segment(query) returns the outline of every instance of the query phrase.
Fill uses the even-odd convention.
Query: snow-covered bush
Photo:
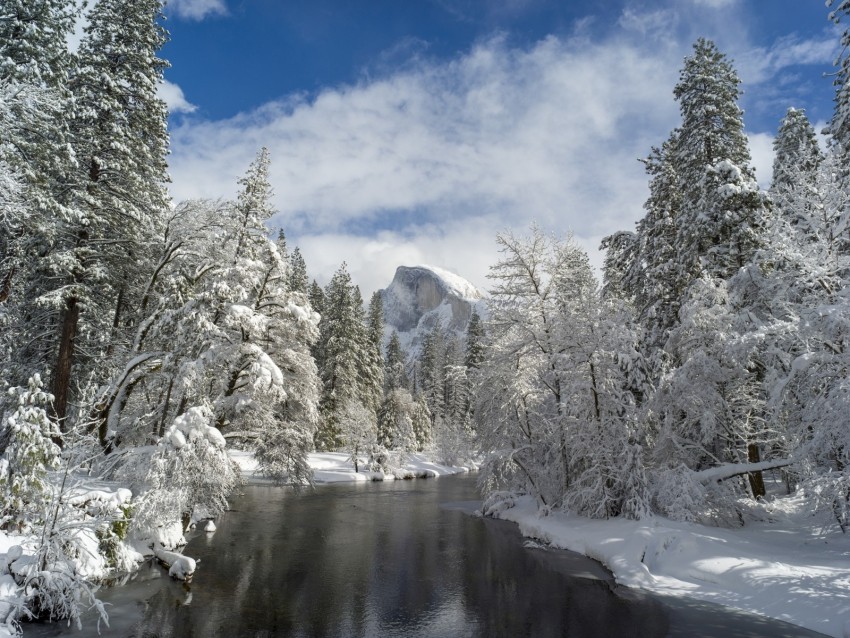
[[[54,422],[48,416],[46,409],[54,397],[44,391],[40,375],[36,374],[29,379],[28,388],[10,388],[9,396],[17,402],[17,407],[2,426],[6,429],[8,444],[0,460],[0,493],[2,500],[0,507],[0,528],[12,528],[18,531],[28,531],[35,525],[42,523],[46,503],[50,501],[51,491],[47,471],[59,467],[59,446],[54,442],[60,435]]]
[[[105,609],[95,596],[96,584],[117,571],[131,570],[142,558],[125,544],[131,494],[129,490],[94,490],[80,486],[69,487],[70,473],[66,468],[60,485],[50,484],[50,497],[45,503],[40,525],[35,527],[22,549],[11,554],[9,572],[21,589],[25,608],[20,613],[47,620],[66,619],[80,626],[80,614],[91,608],[97,609],[101,621],[107,621]]]
[[[226,508],[228,495],[239,482],[239,474],[225,451],[226,442],[220,432],[211,425],[212,413],[207,407],[192,407],[173,421],[151,455],[143,492],[136,503],[132,526],[133,532],[138,538],[172,547],[181,542],[179,531],[190,518],[194,508],[203,508],[215,517]]]
[[[374,413],[369,410],[358,401],[353,399],[344,402],[342,409],[337,412],[337,423],[342,449],[348,453],[356,471],[359,471],[361,456],[371,457],[376,449],[378,443],[377,436],[377,430]]]
[[[842,472],[830,472],[814,476],[803,481],[800,488],[813,504],[815,512],[825,513],[836,522],[843,533],[847,533],[850,528],[850,471],[846,470]]]
[[[705,485],[693,478],[694,473],[682,464],[665,472],[656,473],[652,485],[653,503],[656,511],[673,520],[689,522],[696,522],[699,518],[699,513],[705,505],[707,498]]]

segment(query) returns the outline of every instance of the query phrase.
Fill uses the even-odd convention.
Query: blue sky
[[[683,59],[698,36],[711,37],[733,60],[743,80],[745,119],[757,174],[764,187],[769,185],[772,137],[787,107],[804,108],[819,126],[831,116],[831,63],[838,53],[838,30],[828,22],[823,0],[621,0],[610,1],[487,0],[171,0],[167,12],[171,40],[163,54],[172,64],[162,93],[172,108],[172,190],[176,198],[229,196],[260,145],[270,147],[278,213],[274,221],[304,253],[310,273],[323,284],[344,259],[366,294],[388,284],[397,265],[428,263],[448,268],[486,289],[486,269],[497,257],[494,233],[508,229],[522,233],[533,220],[557,234],[572,232],[599,265],[599,238],[616,230],[632,228],[646,195],[646,180],[638,159],[663,140],[679,120],[672,92]]]

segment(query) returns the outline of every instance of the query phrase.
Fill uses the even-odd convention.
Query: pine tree
[[[53,383],[56,417],[65,418],[70,397],[72,367],[79,362],[80,354],[95,355],[106,343],[106,353],[127,348],[133,314],[139,304],[146,273],[154,268],[148,261],[151,243],[158,236],[168,208],[166,107],[157,94],[167,63],[156,56],[168,37],[160,24],[162,4],[159,0],[101,0],[92,8],[79,53],[79,69],[70,85],[77,108],[72,123],[73,146],[79,165],[75,206],[79,211],[79,220],[65,231],[62,252],[55,259],[62,268],[55,274],[65,282],[56,300],[63,306]]]
[[[29,379],[28,388],[12,388],[9,392],[17,407],[2,426],[8,440],[3,454],[0,458],[0,494],[3,498],[0,508],[0,529],[25,530],[38,523],[50,498],[48,471],[58,469],[60,449],[52,440],[59,435],[55,425],[49,418],[47,412],[52,396],[44,391],[40,375],[36,374]]]
[[[401,345],[397,331],[394,330],[387,345],[385,361],[384,380],[384,389],[386,394],[398,389],[410,390],[410,381],[406,373],[407,355]]]
[[[479,370],[485,356],[485,331],[483,321],[475,308],[473,308],[470,317],[466,333],[466,349],[464,361],[464,365],[469,369]]]
[[[757,230],[761,222],[758,218],[759,202],[738,206],[732,220],[727,219],[727,199],[722,187],[732,177],[724,167],[734,167],[735,177],[741,188],[749,188],[754,179],[741,111],[737,103],[740,93],[740,80],[732,65],[710,40],[700,39],[695,43],[693,55],[687,58],[674,91],[682,117],[672,157],[682,197],[681,218],[676,220],[677,236],[677,262],[685,277],[695,280],[706,266],[711,273],[725,278],[734,274],[728,259],[707,257],[713,248],[727,246],[737,239],[736,232],[741,227]],[[751,246],[737,250],[731,261],[739,262],[752,257]]]
[[[362,404],[364,400],[360,378],[361,363],[366,356],[364,349],[365,341],[364,316],[359,290],[352,282],[346,266],[342,264],[330,281],[324,293],[324,311],[319,325],[320,331],[319,347],[321,354],[320,376],[323,384],[322,397],[320,405],[321,423],[316,436],[316,448],[326,450],[338,449],[344,444],[340,422],[343,417],[363,412],[355,409],[354,404]],[[361,423],[362,428],[374,428],[374,423]],[[360,439],[348,433],[348,439],[352,441]]]
[[[429,446],[433,438],[432,424],[433,420],[428,407],[424,396],[420,394],[415,400],[415,406],[412,412],[411,417],[412,425],[417,444],[417,450],[424,450]]]
[[[293,251],[289,259],[289,265],[288,286],[291,291],[308,294],[309,286],[309,282],[306,264],[299,248],[297,246]]]
[[[55,359],[58,307],[51,297],[63,283],[55,279],[57,244],[62,241],[65,226],[77,217],[68,196],[75,161],[69,146],[69,121],[74,109],[67,86],[73,62],[66,45],[67,36],[72,31],[77,11],[73,5],[59,0],[5,0],[0,4],[0,116],[0,171],[20,185],[22,205],[14,208],[5,206],[0,214],[0,303],[4,304],[6,325],[0,336],[0,350],[10,353],[1,365],[12,384],[23,384],[34,370],[49,370]]]
[[[838,69],[834,81],[836,89],[834,113],[828,128],[837,152],[845,162],[850,153],[850,29],[845,28],[841,37],[841,55],[836,62]],[[850,0],[828,0],[827,5],[836,7],[829,14],[830,19],[838,25],[843,18],[850,17]],[[847,164],[845,163],[843,175],[847,177]]]
[[[362,390],[362,399],[365,406],[377,413],[383,399],[384,375],[383,341],[384,329],[384,319],[382,298],[380,292],[376,290],[371,297],[367,312],[365,331],[365,341],[363,345],[364,357],[361,362],[361,371],[360,375]]]
[[[414,401],[409,392],[403,389],[394,389],[388,392],[380,408],[378,416],[378,443],[389,451],[406,452],[416,451],[420,445],[414,429],[413,421],[418,404]],[[401,465],[400,456],[396,462]]]
[[[442,422],[445,415],[445,399],[444,388],[445,336],[441,325],[437,324],[424,336],[419,360],[418,391],[424,398],[431,415],[432,427]]]
[[[791,226],[804,233],[811,233],[811,219],[817,207],[816,198],[819,169],[824,159],[817,142],[815,131],[803,110],[789,108],[781,123],[773,144],[775,155],[773,165],[773,180],[770,191],[777,213],[783,216]]]

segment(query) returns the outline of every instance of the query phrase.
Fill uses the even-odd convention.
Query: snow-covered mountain
[[[410,356],[418,350],[424,335],[440,323],[445,330],[454,332],[461,336],[465,335],[473,307],[482,315],[485,311],[484,295],[473,285],[462,277],[440,268],[428,265],[399,266],[389,287],[381,291],[383,303],[385,324],[385,337],[387,341],[393,331],[397,331],[402,345]]]

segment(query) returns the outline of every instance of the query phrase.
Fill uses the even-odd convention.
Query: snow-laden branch
[[[777,459],[751,463],[728,463],[693,473],[693,477],[702,483],[717,482],[737,476],[750,473],[775,469],[791,465],[795,460],[786,458],[784,459]]]

